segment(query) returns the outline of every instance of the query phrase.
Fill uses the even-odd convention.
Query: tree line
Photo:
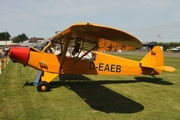
[[[18,36],[15,36],[15,37],[11,38],[11,35],[8,32],[2,32],[0,33],[0,41],[4,41],[7,40],[8,41],[11,40],[13,43],[19,43],[28,40],[29,39],[25,33],[19,34]],[[11,38],[11,39],[10,38]]]
[[[166,50],[172,48],[174,48],[180,46],[180,42],[159,42],[159,43],[155,41],[150,42],[155,46],[160,45],[158,46],[163,46],[163,49]]]

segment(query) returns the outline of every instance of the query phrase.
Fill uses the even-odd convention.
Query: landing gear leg
[[[151,76],[154,78],[154,82],[157,83],[159,83],[161,81],[154,75]]]
[[[59,75],[60,74],[45,72],[45,70],[41,76],[41,81],[39,81],[39,83],[37,85],[37,90],[40,92],[44,92],[49,91],[50,87],[50,84],[49,84],[53,79]]]
[[[154,71],[152,71],[150,75],[151,76],[153,77],[155,83],[158,83],[159,82],[159,78],[158,80],[154,74]]]

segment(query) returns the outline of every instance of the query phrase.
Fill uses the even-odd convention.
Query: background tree
[[[25,41],[29,39],[26,35],[26,33],[25,35],[24,33],[17,36],[23,41]]]
[[[21,34],[12,38],[11,41],[12,39],[13,43],[19,43],[25,41],[29,39],[26,35],[27,34],[22,33],[24,34]]]
[[[11,39],[13,43],[20,43],[21,39],[17,36],[16,36]]]
[[[0,41],[9,40],[10,40],[11,35],[7,32],[1,32],[0,35]]]
[[[159,43],[155,41],[150,42],[155,46],[157,46]]]
[[[163,50],[168,50],[166,49],[174,48],[180,46],[180,42],[160,42],[158,43],[153,41],[153,42],[155,46],[160,45],[158,46],[163,46]]]

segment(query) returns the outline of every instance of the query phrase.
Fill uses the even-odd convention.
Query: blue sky
[[[61,31],[68,27],[72,24],[79,22],[90,22],[107,26],[109,26],[123,30],[137,37],[140,41],[145,42],[157,41],[162,42],[180,42],[180,0],[0,0],[0,32],[8,31],[11,35],[13,37],[18,35],[24,33],[29,37],[42,37],[47,38],[52,37],[55,33],[55,31]],[[157,38],[158,34],[163,38],[161,39]]]

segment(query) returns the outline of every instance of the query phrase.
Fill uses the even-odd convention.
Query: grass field
[[[68,75],[62,75],[61,78],[66,81],[64,83],[60,83],[58,77],[51,83],[51,91],[43,93],[41,92],[37,92],[36,87],[32,85],[32,84],[37,73],[37,70],[29,67],[24,67],[20,64],[17,64],[10,62],[5,70],[4,68],[0,77],[0,120],[38,120],[42,119],[47,120],[64,120],[68,119],[75,120],[131,120],[180,120],[180,78],[180,57],[165,57],[165,65],[170,65],[176,68],[176,71],[172,73],[165,72],[157,77],[163,79],[158,83],[154,83],[154,80],[149,76],[105,76],[83,75],[76,75],[72,76]],[[130,55],[122,54],[121,56],[132,59],[139,60],[144,56],[140,55]]]

